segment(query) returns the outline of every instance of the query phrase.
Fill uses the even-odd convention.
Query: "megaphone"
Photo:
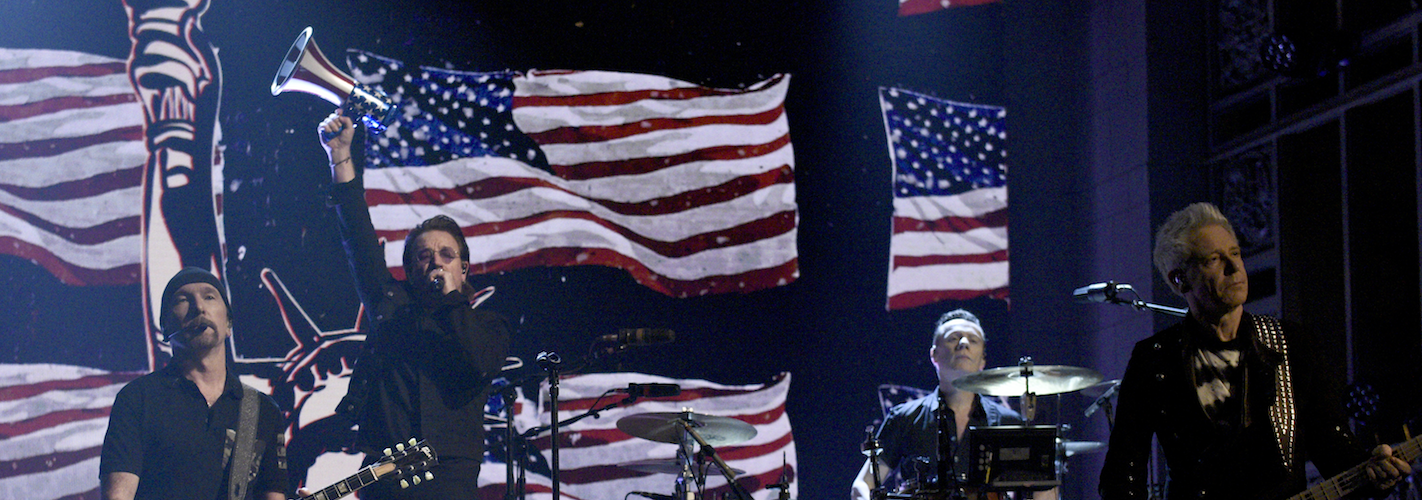
[[[280,65],[271,85],[272,96],[291,91],[308,93],[340,107],[345,116],[359,117],[369,130],[377,133],[383,131],[394,119],[398,110],[392,100],[382,91],[358,82],[352,77],[334,66],[322,53],[312,37],[313,27],[307,27],[298,36]],[[328,142],[333,137],[321,128],[320,134],[323,141]]]

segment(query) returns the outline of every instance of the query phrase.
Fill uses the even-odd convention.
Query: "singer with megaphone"
[[[403,279],[396,279],[388,268],[365,201],[363,182],[352,149],[356,125],[344,110],[338,110],[319,125],[328,155],[333,183],[328,204],[335,208],[343,244],[371,330],[352,376],[349,392],[336,411],[349,415],[359,424],[357,447],[372,461],[382,455],[377,450],[389,443],[414,438],[424,441],[439,454],[439,464],[431,469],[435,479],[405,490],[377,483],[370,497],[380,499],[465,498],[476,489],[484,444],[483,395],[501,370],[509,343],[511,324],[504,316],[489,311],[488,288],[477,293],[468,281],[470,251],[458,222],[444,215],[434,216],[411,229],[403,243]]]

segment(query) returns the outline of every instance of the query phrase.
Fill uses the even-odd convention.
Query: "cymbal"
[[[967,375],[953,381],[952,385],[958,389],[990,396],[1021,396],[1030,389],[1033,394],[1046,395],[1077,391],[1093,385],[1101,381],[1103,377],[1096,371],[1086,368],[1058,365],[1038,365],[1032,367],[1032,377],[1024,377],[1020,365],[989,369]]]
[[[1087,397],[1094,398],[1098,398],[1105,393],[1118,385],[1122,381],[1119,379],[1110,380],[1101,382],[1082,389],[1081,394]]]
[[[1062,441],[1062,447],[1068,457],[1076,454],[1097,452],[1105,448],[1105,443],[1096,441]]]
[[[625,416],[617,421],[617,428],[632,436],[654,441],[678,444],[684,430],[681,421],[688,421],[701,437],[711,446],[721,446],[743,442],[753,438],[757,433],[756,429],[748,423],[733,418],[699,414],[691,412],[652,412]]]
[[[641,472],[659,474],[678,474],[683,470],[674,458],[668,458],[664,459],[650,459],[631,462],[619,465],[619,467]],[[714,463],[709,463],[705,472],[709,475],[720,475],[722,472],[719,466]],[[736,475],[741,475],[746,472],[732,467],[731,471]],[[693,471],[699,467],[693,466]]]

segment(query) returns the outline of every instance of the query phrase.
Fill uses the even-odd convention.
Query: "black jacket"
[[[471,307],[465,294],[458,291],[439,297],[415,292],[408,282],[394,279],[388,270],[365,201],[360,177],[353,181],[330,187],[331,204],[338,208],[344,245],[370,326],[363,351],[356,364],[348,394],[336,411],[352,416],[360,426],[356,446],[368,455],[367,462],[379,457],[379,450],[410,438],[424,439],[439,456],[439,464],[432,472],[445,478],[440,484],[454,491],[472,491],[483,456],[484,437],[483,416],[489,382],[500,373],[510,339],[511,325],[502,315]],[[415,493],[437,494],[434,488],[419,488]],[[467,478],[468,484],[457,484],[455,478]]]
[[[1115,423],[1100,481],[1100,494],[1105,500],[1148,498],[1147,470],[1153,433],[1159,441],[1169,468],[1168,498],[1253,499],[1282,498],[1305,489],[1304,460],[1312,460],[1326,478],[1366,459],[1367,453],[1356,445],[1347,427],[1340,397],[1341,369],[1333,376],[1319,358],[1324,354],[1316,341],[1295,324],[1284,324],[1297,418],[1294,463],[1286,468],[1268,412],[1275,398],[1275,373],[1284,358],[1259,342],[1254,316],[1244,313],[1239,330],[1244,371],[1240,414],[1233,416],[1234,425],[1220,424],[1208,417],[1198,399],[1190,357],[1195,348],[1195,339],[1211,333],[1191,317],[1136,344],[1121,383]]]

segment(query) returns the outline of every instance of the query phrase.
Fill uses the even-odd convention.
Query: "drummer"
[[[938,376],[938,388],[926,396],[893,407],[878,431],[877,437],[883,450],[876,468],[867,460],[852,485],[851,498],[856,500],[869,499],[871,495],[870,470],[877,470],[877,479],[872,484],[882,484],[894,467],[903,472],[916,468],[937,472],[938,421],[935,415],[942,404],[946,406],[946,415],[951,415],[954,420],[949,437],[954,460],[955,469],[960,473],[969,461],[966,447],[958,446],[969,426],[991,426],[1021,422],[1020,415],[999,401],[955,388],[952,382],[961,377],[983,370],[986,365],[986,336],[979,319],[969,311],[958,309],[941,315],[937,322],[929,354]],[[1036,498],[1055,498],[1055,491],[1037,493]],[[956,490],[956,479],[950,478],[946,490]],[[927,464],[916,467],[914,462]]]

